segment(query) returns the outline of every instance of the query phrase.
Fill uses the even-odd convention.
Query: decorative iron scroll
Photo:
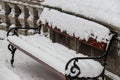
[[[73,79],[77,79],[81,72],[81,71],[77,63],[78,63],[78,58],[74,58],[70,60],[67,64],[65,68],[66,72],[65,76],[68,78]]]
[[[35,28],[34,28],[24,27],[26,28],[18,27],[12,28],[8,31],[7,36],[11,35],[14,36],[12,35],[20,36],[18,34],[18,30],[30,30],[31,29],[36,31],[40,34],[41,27],[42,25],[39,26]],[[13,33],[10,33],[11,32]]]
[[[14,35],[19,36],[18,33],[18,32],[17,28],[13,28],[9,30],[7,34],[8,37],[10,34],[13,36]],[[11,31],[12,33],[10,33]]]
[[[106,53],[104,53],[104,55],[96,57],[77,57],[73,58],[70,60],[68,62],[65,67],[65,72],[66,70],[65,74],[66,80],[98,80],[98,78],[102,76],[103,74],[104,76],[104,72],[105,68],[103,69],[102,73],[95,77],[86,77],[88,76],[84,77],[80,77],[81,71],[79,66],[78,65],[79,60],[88,59],[101,59],[106,56]],[[103,65],[104,67],[106,66],[104,65]],[[103,78],[102,80],[104,80]]]

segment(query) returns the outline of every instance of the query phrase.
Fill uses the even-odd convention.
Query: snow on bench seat
[[[85,56],[79,53],[80,54],[76,54],[76,52],[60,44],[56,43],[52,43],[52,41],[48,38],[45,37],[41,35],[35,34],[37,35],[29,36],[22,36],[16,37],[18,36],[9,36],[8,39],[9,42],[13,43],[24,50],[31,54],[35,57],[49,65],[55,69],[59,72],[63,74],[65,74],[65,66],[70,59],[74,57],[85,57]],[[103,70],[103,66],[98,62],[94,60],[79,60],[79,62],[78,63],[81,70],[81,75],[78,76],[82,77],[86,77],[84,76],[91,77],[95,77],[99,75],[102,71]],[[87,66],[88,65],[90,66]]]

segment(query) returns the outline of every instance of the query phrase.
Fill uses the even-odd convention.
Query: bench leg
[[[105,74],[104,76],[105,71],[103,71],[102,78],[102,80],[104,80],[105,76]]]
[[[11,66],[14,67],[13,65],[14,61],[14,58],[15,52],[17,48],[16,48],[10,44],[9,43],[8,48],[11,52],[12,56],[10,63],[11,61]]]

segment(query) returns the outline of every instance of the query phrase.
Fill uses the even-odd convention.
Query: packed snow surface
[[[10,70],[5,66],[0,66],[0,80],[20,80],[20,77],[16,74]]]
[[[42,4],[51,6],[61,8],[63,10],[64,10],[78,14],[81,14],[86,16],[90,18],[95,18],[93,19],[99,20],[105,22],[109,24],[111,24],[115,26],[120,27],[120,20],[119,22],[120,16],[120,0],[45,0]]]
[[[0,39],[2,39],[2,40],[6,38],[6,36],[7,32],[2,30],[0,30]]]
[[[74,16],[60,12],[56,10],[46,8],[45,7],[43,11],[40,15],[40,19],[44,25],[45,23],[46,25],[46,21],[49,25],[50,27],[51,25],[54,29],[56,27],[62,31],[60,32],[66,31],[68,35],[69,34],[71,36],[75,35],[75,37],[79,37],[82,40],[86,40],[87,42],[89,38],[92,37],[92,38],[97,40],[99,42],[103,42],[107,43],[107,41],[109,41],[111,39],[110,34],[110,30],[107,28],[101,25],[87,20]]]

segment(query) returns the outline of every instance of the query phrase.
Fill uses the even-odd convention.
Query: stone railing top
[[[2,0],[3,2],[7,2],[17,4],[28,6],[39,8],[43,7],[40,5],[42,1],[43,0],[36,0],[38,1],[34,0],[20,0],[22,1],[16,0]]]

